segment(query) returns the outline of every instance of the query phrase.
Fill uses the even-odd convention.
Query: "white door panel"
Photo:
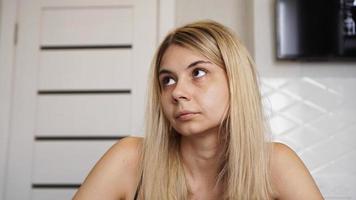
[[[40,95],[38,99],[35,136],[95,136],[110,135],[114,136],[125,135],[130,135],[131,121],[131,94],[77,94],[73,95],[49,94],[47,95]]]
[[[132,49],[103,49],[99,50],[93,49],[87,50],[45,50],[40,52],[39,79],[39,90],[99,90],[97,89],[110,90],[116,89],[129,90],[131,87],[132,53]]]
[[[90,170],[100,158],[116,141],[78,141],[72,140],[74,141],[37,141],[35,145],[34,153],[33,184],[81,184]]]
[[[87,0],[74,0],[76,1],[70,0],[60,0],[62,1],[54,0],[40,0],[43,8],[49,7],[50,8],[54,8],[73,7],[78,7],[107,6],[131,6],[135,5],[135,0]]]
[[[32,200],[71,200],[75,193],[77,189],[60,188],[58,189],[47,188],[45,189],[33,189],[32,192]]]
[[[132,43],[133,29],[133,7],[75,7],[73,8],[67,7],[61,8],[47,8],[42,10],[41,35],[41,45],[45,46],[62,45],[60,46],[83,45],[107,45],[130,44]]]

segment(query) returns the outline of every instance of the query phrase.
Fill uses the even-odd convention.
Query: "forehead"
[[[185,66],[196,60],[204,60],[208,61],[208,58],[196,51],[183,47],[176,45],[170,45],[167,49],[163,55],[159,68],[166,68],[166,69],[179,67],[180,66]]]

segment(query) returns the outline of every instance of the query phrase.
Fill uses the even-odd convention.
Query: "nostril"
[[[173,93],[172,96],[173,100],[176,102],[183,100],[189,100],[189,99],[186,93],[180,92],[178,93]]]
[[[187,97],[183,96],[179,97],[179,98],[183,99],[187,99]]]

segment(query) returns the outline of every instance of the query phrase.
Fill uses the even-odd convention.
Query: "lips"
[[[196,114],[198,114],[198,112],[188,111],[181,111],[179,112],[175,115],[176,120],[177,119],[186,119]]]

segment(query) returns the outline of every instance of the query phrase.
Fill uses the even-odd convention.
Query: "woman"
[[[201,21],[183,26],[168,34],[158,49],[151,69],[146,121],[146,135],[144,139],[131,137],[120,140],[98,162],[76,194],[74,199],[147,199],[151,200],[212,199],[237,199],[241,200],[260,199],[305,199],[312,200],[323,199],[310,174],[302,162],[292,150],[283,144],[271,143],[266,136],[268,126],[264,119],[257,77],[254,65],[246,49],[225,26],[212,21]]]

